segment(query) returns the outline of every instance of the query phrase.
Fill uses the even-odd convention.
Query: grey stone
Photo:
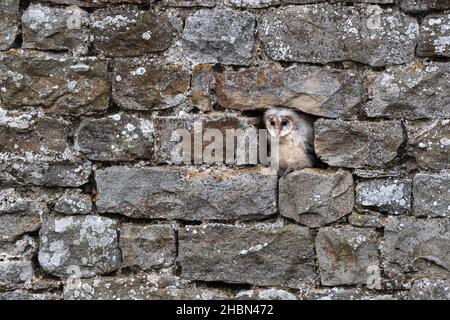
[[[37,241],[32,237],[28,235],[24,235],[13,242],[5,242],[0,240],[0,261],[5,261],[30,260],[36,255],[38,247]]]
[[[383,257],[383,269],[388,278],[401,278],[405,272],[413,275],[426,277],[434,275],[448,277],[450,273],[450,257],[449,253],[450,233],[450,222],[446,219],[418,220],[408,217],[399,218],[395,217],[389,217],[385,226],[384,237],[383,243],[380,249]]]
[[[35,231],[40,228],[42,221],[42,215],[48,211],[46,204],[35,200],[35,199],[24,197],[11,188],[7,189],[0,189],[0,241],[14,241],[21,235],[25,233]]]
[[[182,42],[183,52],[190,61],[194,63],[219,63],[229,65],[250,65],[254,42],[254,31],[256,22],[254,15],[247,12],[227,10],[199,10],[187,18],[185,28],[182,35]]]
[[[60,294],[47,292],[41,293],[36,293],[18,290],[17,291],[1,292],[0,293],[0,300],[34,300],[32,301],[39,300],[59,300],[63,297]]]
[[[217,0],[163,0],[163,4],[167,6],[180,7],[193,7],[200,6],[211,7],[215,6]]]
[[[137,56],[148,53],[165,51],[171,45],[173,38],[173,29],[166,14],[150,10],[148,11],[140,10],[130,7],[121,7],[117,8],[111,7],[112,8],[101,9],[96,11],[90,16],[91,20],[91,39],[94,49],[108,56],[120,57],[129,56]]]
[[[13,290],[22,288],[26,288],[30,286],[33,278],[33,272],[32,265],[31,261],[0,261],[0,290]]]
[[[61,277],[91,277],[100,274],[109,273],[119,268],[121,263],[121,255],[118,243],[117,224],[114,220],[108,218],[96,216],[70,216],[66,217],[48,217],[40,231],[40,245],[38,259],[41,266],[45,271],[53,275]]]
[[[128,267],[138,267],[139,269],[146,270],[155,268],[168,267],[173,265],[176,253],[175,240],[175,233],[170,225],[137,225],[130,223],[125,223],[121,227],[120,245],[123,257],[123,266]]]
[[[333,171],[314,169],[304,169],[289,174],[281,178],[279,184],[279,203],[281,215],[293,219],[301,224],[314,228],[323,226],[335,221],[352,212],[354,203],[353,180],[351,173],[343,170]]]
[[[357,72],[302,65],[294,65],[285,69],[277,64],[269,64],[264,66],[252,67],[235,71],[229,68],[217,74],[216,79],[217,83],[216,94],[219,102],[223,107],[244,110],[264,109],[270,106],[281,105],[294,108],[307,113],[332,118],[351,118],[357,116],[364,92],[361,75]]]
[[[377,235],[375,231],[369,229],[357,228],[349,226],[342,226],[344,227],[334,228],[329,227],[319,229],[316,241],[316,251],[319,264],[320,277],[322,285],[328,286],[343,285],[352,285],[359,284],[372,285],[371,281],[371,277],[376,276],[376,272],[380,273],[379,264],[379,260],[377,244]]]
[[[348,222],[352,225],[357,227],[368,228],[382,228],[384,224],[384,217],[380,214],[376,212],[366,212],[362,213],[356,212],[351,212],[353,213],[348,216]]]
[[[400,4],[402,9],[403,10],[407,12],[416,12],[432,10],[439,10],[450,9],[450,2],[447,0],[401,0]]]
[[[420,217],[424,216],[433,217],[446,217],[450,216],[450,173],[441,172],[443,173],[430,174],[426,173],[419,173],[415,175],[413,182],[413,188],[412,192],[414,201],[413,204],[413,214]]]
[[[14,42],[18,33],[19,27],[19,0],[3,0],[0,4],[0,50],[6,50],[10,48]]]
[[[321,160],[332,166],[339,166],[355,168],[372,167],[380,167],[390,162],[396,158],[399,148],[403,142],[403,131],[400,121],[394,121],[371,122],[361,121],[340,121],[323,119],[319,119],[315,124],[315,151]]]
[[[108,107],[110,87],[107,75],[107,62],[94,57],[86,58],[74,58],[33,51],[25,51],[19,50],[9,54],[0,54],[0,104],[3,108],[12,109],[27,107],[43,107],[46,113],[54,113],[70,115],[91,114],[105,111]]]
[[[433,14],[427,15],[421,25],[419,41],[417,49],[418,55],[425,57],[450,57],[450,35],[449,31],[450,19],[450,12],[439,14]]]
[[[99,277],[91,279],[81,279],[75,282],[66,282],[64,289],[64,299],[69,300],[205,300],[228,299],[227,294],[217,289],[204,288],[187,284],[181,282],[179,278],[167,275],[162,275],[151,273],[126,276],[112,277]]]
[[[284,0],[222,0],[222,2],[226,5],[233,7],[242,8],[263,8],[268,7],[272,5],[277,5],[281,4]]]
[[[356,206],[362,209],[366,208],[373,209],[379,212],[383,212],[391,214],[404,214],[410,211],[411,205],[411,191],[412,183],[410,179],[372,179],[374,180],[361,181],[356,187]]]
[[[75,6],[64,8],[57,8],[45,6],[38,4],[31,4],[23,14],[22,19],[23,48],[29,49],[50,50],[68,50],[76,54],[87,54],[89,45],[89,16],[87,12]]]
[[[192,71],[191,89],[191,93],[190,95],[192,103],[200,110],[204,112],[211,111],[214,100],[213,96],[211,93],[215,84],[215,72],[212,64],[199,64],[195,65]]]
[[[275,285],[296,288],[313,283],[315,278],[314,263],[313,238],[308,228],[294,225],[280,225],[260,224],[255,226],[212,224],[205,224],[200,226],[188,226],[179,229],[179,248],[178,261],[182,269],[182,277],[186,279],[208,281],[221,281],[229,283],[246,283],[267,286]]]
[[[76,148],[91,160],[104,161],[130,161],[138,159],[153,159],[153,133],[151,121],[146,118],[142,118],[135,116],[118,113],[104,118],[96,119],[86,119],[81,122],[76,139]]]
[[[431,279],[424,278],[415,281],[410,291],[409,296],[409,300],[450,300],[450,279],[431,278]]]
[[[28,160],[21,158],[12,158],[5,160],[0,160],[0,182],[5,186],[21,186],[28,185],[52,187],[77,187],[87,183],[92,170],[92,166],[91,162],[82,162],[76,161],[72,163],[68,162],[48,162]]]
[[[350,60],[375,66],[382,66],[409,62],[414,59],[415,47],[417,42],[418,26],[416,19],[406,15],[396,9],[383,9],[376,5],[364,6],[334,6],[327,4],[316,4],[318,5],[291,6],[269,10],[262,18],[258,26],[258,32],[267,54],[274,60],[319,63],[325,63]]]
[[[99,7],[103,7],[109,5],[116,5],[125,3],[130,4],[134,4],[138,5],[139,4],[143,5],[154,2],[156,0],[45,0],[45,2],[54,3],[54,4],[73,5],[77,5],[81,7],[85,7],[89,8],[94,7],[94,8]]]
[[[155,160],[157,163],[176,164],[197,164],[206,163],[231,164],[240,165],[257,164],[258,144],[249,139],[257,138],[258,131],[254,122],[255,119],[231,115],[214,114],[199,116],[195,115],[156,117],[153,119],[155,134]],[[205,131],[212,129],[210,133],[217,133],[217,140],[212,143],[212,137],[206,136]],[[237,137],[234,141],[232,137],[233,134]],[[211,152],[217,148],[217,153]],[[223,152],[218,151],[223,147]],[[182,135],[190,135],[186,137]]]
[[[404,293],[400,291],[392,294],[375,293],[372,291],[361,288],[348,288],[336,287],[334,288],[316,289],[310,290],[302,294],[301,297],[302,300],[403,300],[406,298]]]
[[[269,288],[265,289],[259,289],[243,290],[238,292],[235,297],[236,300],[298,300],[298,298],[292,293],[285,290],[278,289],[274,288]]]
[[[240,170],[234,169],[208,169],[201,171],[196,168],[167,168],[159,167],[131,168],[120,166],[114,166],[96,171],[96,179],[98,191],[96,203],[99,213],[118,213],[135,218],[178,219],[191,221],[208,220],[238,220],[260,219],[273,215],[276,211],[276,194],[277,176],[272,173],[266,173],[260,170],[244,169]]]
[[[369,96],[370,100],[365,107],[366,114],[370,117],[380,117],[416,119],[429,118],[450,117],[450,98],[448,94],[450,87],[450,63],[430,62],[424,62],[417,60],[416,62],[403,66],[390,67],[383,72],[369,75]]]
[[[166,61],[161,59],[139,58],[133,59],[116,59],[113,80],[113,99],[121,107],[125,109],[138,110],[164,109],[176,106],[186,101],[188,92],[190,85],[190,71],[188,67],[182,63]]]
[[[412,149],[412,153],[416,161],[421,168],[435,170],[450,169],[450,162],[448,161],[450,158],[450,119],[440,120],[422,122],[408,122],[406,126],[408,132],[409,144]]]
[[[82,214],[87,214],[91,213],[92,209],[92,200],[91,195],[83,194],[77,190],[73,191],[68,190],[55,204],[54,209],[57,212],[69,215]]]

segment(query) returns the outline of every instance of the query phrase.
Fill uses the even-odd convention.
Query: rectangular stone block
[[[382,66],[409,62],[414,59],[415,49],[419,27],[416,19],[404,14],[397,9],[390,8],[385,9],[376,5],[346,6],[335,6],[328,4],[314,4],[316,5],[290,6],[271,9],[264,14],[258,24],[258,33],[266,52],[271,59],[281,61],[319,63],[327,63],[335,61],[345,61],[349,60],[375,66]]]
[[[443,172],[434,174],[430,173],[419,173],[414,176],[412,193],[414,201],[413,202],[413,215],[420,217],[446,217],[450,216],[450,173]]]
[[[204,169],[191,168],[135,167],[114,166],[96,171],[95,177],[97,185],[98,193],[96,202],[98,211],[102,213],[118,213],[135,218],[170,219],[179,219],[191,221],[210,220],[239,220],[262,219],[272,215],[276,212],[276,193],[277,177],[273,172],[267,173],[257,169]]]
[[[123,258],[123,267],[136,267],[142,270],[148,270],[157,268],[170,267],[174,262],[176,253],[175,232],[170,225],[139,225],[131,223],[121,225],[120,246]]]
[[[43,107],[46,113],[54,113],[70,115],[91,114],[105,111],[108,107],[110,90],[107,72],[107,62],[94,57],[86,58],[74,58],[33,51],[25,51],[19,50],[0,54],[0,103],[4,108],[13,109],[28,107]]]
[[[441,10],[450,9],[450,2],[447,0],[401,0],[400,3],[402,10],[406,12],[417,12],[433,10]]]
[[[14,42],[18,33],[19,27],[19,0],[2,0],[0,4],[0,50],[6,50],[10,48]]]
[[[379,167],[384,165],[395,159],[399,148],[402,144],[404,140],[404,133],[400,121],[386,121],[378,122],[356,121],[342,121],[323,119],[319,119],[315,124],[315,152],[320,159],[331,166],[339,166],[355,168],[372,167]]]
[[[419,41],[417,51],[419,56],[426,57],[450,57],[450,12],[427,15],[421,24]]]
[[[181,277],[193,280],[212,281],[220,281],[230,283],[243,283],[266,286],[274,285],[298,288],[313,283],[315,278],[313,239],[308,228],[295,225],[280,225],[260,224],[252,226],[239,225],[206,224],[198,226],[187,226],[179,229],[179,250],[178,261],[182,268]]]
[[[294,65],[285,69],[277,64],[269,64],[264,66],[252,67],[245,69],[235,70],[228,68],[216,75],[216,93],[219,104],[226,108],[245,110],[265,109],[271,106],[281,105],[293,108],[313,115],[335,118],[352,118],[357,116],[360,102],[364,93],[361,75],[356,72],[302,65]]]

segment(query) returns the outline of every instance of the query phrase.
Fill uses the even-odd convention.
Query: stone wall
[[[1,0],[0,13],[0,299],[215,299],[450,299],[450,1],[446,0],[190,0]],[[284,105],[315,116],[315,153],[329,168],[301,170],[280,178],[261,166],[208,165],[176,166],[171,163],[168,133],[177,128],[191,128],[194,121],[201,118],[205,126],[218,129],[255,127],[263,109],[273,105]]]

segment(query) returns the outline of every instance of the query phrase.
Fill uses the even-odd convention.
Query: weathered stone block
[[[219,63],[229,65],[250,65],[254,42],[254,31],[256,22],[254,15],[247,12],[227,10],[199,10],[187,18],[185,28],[182,35],[182,40],[183,52],[190,61],[194,63]]]
[[[28,160],[21,158],[13,158],[0,161],[0,182],[5,186],[19,186],[30,185],[50,187],[78,187],[88,182],[92,169],[92,164],[89,162],[81,162],[77,161],[72,163],[68,162],[47,162]]]
[[[315,169],[306,169],[294,172],[280,179],[279,186],[279,203],[281,215],[292,219],[309,227],[320,227],[335,221],[352,212],[354,201],[353,180],[351,172],[342,170],[334,171],[330,171]]]
[[[0,4],[0,50],[6,50],[10,48],[14,42],[18,33],[19,27],[19,0],[3,0]]]
[[[182,269],[182,277],[193,280],[212,281],[221,281],[231,283],[247,283],[266,286],[275,285],[296,288],[313,283],[315,278],[314,263],[313,238],[308,228],[294,225],[279,226],[267,224],[262,224],[254,226],[213,224],[207,224],[199,226],[187,226],[179,230],[179,252],[178,259]]]
[[[200,6],[211,7],[215,6],[217,0],[163,0],[163,4],[167,6],[180,7],[193,7]]]
[[[357,227],[368,228],[382,228],[384,224],[384,215],[383,217],[380,213],[374,212],[366,212],[362,213],[356,212],[352,212],[352,214],[348,216],[348,220],[349,224],[350,224]]]
[[[165,109],[179,105],[187,99],[187,95],[190,85],[190,72],[188,67],[181,63],[173,63],[159,59],[139,58],[133,59],[117,59],[115,63],[113,82],[113,98],[116,103],[124,109],[139,110]]]
[[[38,4],[32,4],[27,8],[22,17],[23,48],[29,49],[50,50],[68,50],[76,54],[87,54],[89,45],[89,16],[87,12],[75,6],[64,8],[57,8],[45,6]]]
[[[274,288],[267,289],[256,289],[239,291],[234,298],[237,300],[298,300],[298,298],[293,294],[287,291]]]
[[[263,8],[268,7],[272,5],[277,5],[281,4],[284,0],[222,0],[223,3],[232,7],[243,8]]]
[[[0,54],[0,105],[9,109],[31,106],[44,108],[45,112],[74,115],[85,114],[91,114],[105,111],[108,107],[110,87],[107,76],[107,62],[94,57],[88,58],[73,58],[66,56],[59,56],[38,52],[28,52],[19,51]]]
[[[87,214],[91,213],[92,209],[92,199],[90,195],[84,194],[77,190],[72,191],[68,190],[64,195],[59,198],[55,204],[54,209],[57,212],[69,215],[82,214]]]
[[[301,295],[301,300],[368,300],[403,300],[406,298],[406,294],[402,291],[388,294],[382,294],[381,292],[378,294],[373,291],[368,290],[361,288],[344,288],[334,287],[336,288],[318,289],[313,289],[308,291]]]
[[[416,12],[432,10],[441,10],[450,9],[450,2],[447,0],[401,0],[400,4],[402,9],[403,10],[407,12]]]
[[[448,94],[450,87],[450,63],[429,62],[425,64],[418,60],[416,62],[403,66],[391,67],[381,73],[374,73],[369,75],[369,96],[370,100],[365,107],[366,114],[370,117],[380,117],[417,119],[428,118],[450,117],[450,98]]]
[[[435,170],[450,169],[450,119],[440,120],[422,122],[408,122],[406,127],[408,132],[409,144],[412,148],[412,152],[417,162],[421,168]]]
[[[385,226],[384,237],[383,243],[381,249],[385,274],[390,278],[402,277],[403,273],[425,277],[433,275],[440,275],[448,277],[450,273],[450,258],[448,251],[450,240],[450,222],[446,219],[418,220],[408,217],[401,218],[393,217],[389,217]]]
[[[335,118],[347,118],[356,117],[358,113],[358,104],[362,101],[363,91],[361,75],[352,71],[345,71],[336,69],[320,68],[315,66],[295,65],[288,68],[284,68],[277,64],[269,64],[264,66],[235,70],[228,68],[217,74],[217,84],[216,93],[220,104],[226,108],[245,110],[263,109],[276,105],[288,106],[304,112],[320,116]]]
[[[260,219],[272,215],[276,212],[276,191],[277,179],[276,175],[265,173],[257,169],[228,170],[210,169],[202,171],[192,168],[165,168],[159,167],[133,168],[114,166],[96,171],[96,180],[98,192],[96,204],[99,212],[106,213],[117,213],[136,218],[179,219],[191,221],[208,220],[237,220]]]
[[[125,223],[121,227],[120,245],[123,257],[123,266],[128,267],[137,267],[143,270],[147,270],[155,268],[170,267],[173,263],[176,255],[175,240],[175,233],[170,225],[137,225],[130,223]]]
[[[91,38],[94,48],[105,55],[118,57],[129,56],[138,56],[147,53],[158,52],[166,50],[171,45],[173,38],[173,28],[168,18],[164,13],[160,13],[151,10],[149,11],[138,10],[130,7],[121,7],[119,8],[110,8],[97,10],[91,16]]]
[[[403,142],[403,130],[400,121],[364,122],[366,121],[338,121],[334,120],[320,119],[315,124],[315,151],[321,160],[332,166],[339,166],[356,168],[367,167],[379,167],[395,159],[399,148]]]
[[[46,0],[45,2],[53,3],[56,4],[73,5],[77,5],[81,7],[89,7],[87,8],[96,7],[103,7],[109,5],[116,5],[125,3],[130,4],[146,4],[154,2],[156,0]]]
[[[12,188],[0,189],[0,241],[14,241],[19,236],[27,232],[31,232],[39,229],[42,222],[42,215],[48,211],[45,203],[37,201],[34,199],[25,197],[21,195]]]
[[[115,277],[99,277],[92,279],[82,279],[76,282],[66,282],[64,289],[64,299],[69,300],[207,300],[228,299],[226,293],[216,289],[204,288],[186,284],[181,284],[180,279],[172,276],[153,274],[140,274],[136,275]]]
[[[427,15],[421,25],[419,41],[417,49],[418,55],[425,57],[450,57],[450,17],[450,12],[447,13]]]
[[[450,279],[446,279],[434,278],[429,279],[425,278],[426,279],[420,279],[415,281],[410,291],[409,296],[409,300],[450,300]]]
[[[420,173],[415,175],[413,182],[413,214],[417,216],[442,217],[446,217],[450,216],[450,173],[438,173],[434,174]]]
[[[191,100],[195,107],[202,111],[211,111],[213,103],[212,91],[215,84],[215,72],[211,64],[200,64],[194,66],[192,73],[191,88]]]
[[[48,217],[40,231],[40,245],[38,259],[41,266],[45,271],[59,277],[67,277],[71,276],[82,277],[90,277],[111,272],[119,268],[121,263],[121,255],[118,243],[117,224],[114,220],[108,218],[96,216],[70,216],[68,217]]]
[[[193,115],[179,116],[157,117],[153,119],[155,135],[155,157],[157,163],[178,164],[185,163],[189,164],[214,163],[222,163],[242,165],[257,164],[258,152],[258,133],[253,118],[239,117],[232,115],[222,115],[205,115],[199,116]],[[218,140],[212,141],[213,137],[208,136],[207,134],[214,134]],[[267,139],[261,143],[267,144]],[[184,137],[183,134],[189,136]]]
[[[28,235],[25,235],[12,242],[7,242],[0,240],[0,261],[10,261],[27,260],[31,260],[37,254],[38,244],[36,240],[32,237]]]
[[[319,266],[320,276],[322,285],[330,286],[339,285],[371,284],[370,279],[375,272],[380,272],[377,242],[377,235],[375,231],[368,229],[357,228],[349,226],[335,228],[320,228],[316,240],[316,249]]]
[[[262,18],[258,26],[258,32],[267,54],[274,60],[319,63],[325,63],[350,60],[375,66],[380,66],[405,63],[413,61],[418,30],[417,20],[395,9],[383,9],[376,5],[366,6],[334,6],[327,4],[318,4],[317,5],[291,6],[269,10]]]
[[[383,212],[391,214],[404,214],[410,211],[411,205],[411,186],[412,184],[410,179],[375,179],[366,181],[358,183],[356,190],[356,203],[359,208],[364,209],[364,208],[373,209],[379,212]]]
[[[22,300],[34,300],[32,301],[39,300],[59,300],[62,298],[60,294],[54,293],[46,293],[48,292],[40,293],[35,293],[17,290],[17,291],[0,292],[0,300],[15,300],[13,301]]]
[[[81,122],[77,135],[76,142],[76,148],[91,160],[106,161],[131,161],[137,159],[153,159],[153,126],[150,120],[130,115],[121,114],[119,113],[104,118],[96,119],[86,119]]]
[[[12,290],[16,289],[29,287],[33,278],[33,272],[32,265],[31,261],[0,261],[0,290]]]

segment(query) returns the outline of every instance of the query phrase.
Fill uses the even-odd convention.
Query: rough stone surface
[[[193,286],[185,283],[182,283],[179,278],[165,274],[161,275],[160,274],[141,274],[125,277],[99,277],[91,279],[80,279],[80,281],[66,283],[64,287],[64,299],[69,300],[207,300],[228,299],[227,294],[219,290]]]
[[[434,174],[420,173],[414,176],[413,185],[413,213],[415,216],[444,217],[450,216],[450,173],[438,173]]]
[[[46,162],[25,160],[21,158],[14,158],[6,160],[0,160],[0,182],[5,186],[20,186],[29,185],[51,187],[76,187],[81,186],[87,183],[92,169],[92,164],[89,162],[56,162],[52,163]]]
[[[350,60],[376,66],[381,66],[408,62],[413,61],[418,31],[418,23],[415,19],[402,13],[396,9],[383,9],[376,5],[355,7],[351,6],[337,7],[326,4],[293,6],[270,10],[263,17],[258,26],[258,31],[267,53],[273,60],[321,63]]]
[[[320,277],[322,285],[331,286],[338,285],[370,284],[370,277],[374,271],[379,271],[379,261],[377,243],[377,235],[375,231],[366,229],[343,226],[345,227],[333,228],[329,227],[319,229],[316,241],[316,249],[319,265]]]
[[[381,73],[376,73],[369,75],[370,82],[368,90],[371,101],[366,105],[365,112],[370,117],[383,117],[416,119],[429,118],[450,117],[450,98],[448,94],[450,87],[450,64],[437,62],[424,62],[418,60],[415,62],[407,65],[392,67]]]
[[[30,260],[34,257],[37,252],[38,246],[37,240],[28,235],[25,235],[12,242],[7,242],[0,240],[0,261],[11,261],[26,260]]]
[[[0,50],[6,50],[10,48],[14,42],[18,33],[19,27],[19,0],[3,0],[0,4]]]
[[[54,210],[57,212],[69,215],[82,214],[87,214],[91,213],[92,209],[92,199],[90,195],[84,194],[78,191],[68,191],[55,203]]]
[[[123,8],[110,8],[97,10],[91,16],[91,37],[94,49],[108,56],[114,56],[118,57],[129,56],[136,56],[148,53],[164,51],[171,45],[173,38],[173,29],[167,16],[163,13],[158,13],[154,11],[144,11],[125,7]]]
[[[295,288],[313,282],[315,277],[313,251],[313,241],[312,236],[308,228],[294,225],[277,226],[264,224],[252,226],[237,225],[233,226],[218,224],[207,224],[199,226],[187,226],[179,230],[179,252],[178,259],[182,269],[182,276],[192,280],[215,281],[223,281],[233,283],[250,283],[267,286],[275,284]]]
[[[27,9],[22,17],[23,47],[28,49],[51,50],[68,50],[76,54],[85,54],[88,52],[89,40],[89,16],[87,12],[80,9],[79,7],[73,6],[66,8],[56,8],[45,6],[38,4],[32,4]]]
[[[354,203],[353,180],[351,173],[343,170],[335,171],[329,171],[317,169],[305,169],[303,170],[294,172],[280,179],[279,188],[279,203],[281,215],[293,219],[299,223],[313,228],[320,227],[335,221],[352,212]]]
[[[298,298],[293,294],[287,291],[274,288],[268,289],[262,289],[246,290],[240,291],[236,294],[235,299],[238,300],[298,300]]]
[[[357,105],[361,102],[364,91],[360,74],[352,71],[346,71],[335,69],[321,68],[316,66],[296,65],[284,68],[277,64],[270,64],[265,66],[253,67],[236,71],[228,68],[223,72],[217,74],[217,86],[216,90],[219,103],[224,107],[241,110],[265,109],[269,106],[280,105],[291,107],[313,115],[335,118],[347,118],[356,117],[359,109]]]
[[[190,83],[190,71],[186,66],[180,63],[174,63],[153,59],[148,59],[137,58],[133,59],[120,59],[116,60],[113,80],[113,97],[115,102],[124,109],[139,110],[165,109],[176,106],[186,101]]]
[[[146,4],[154,2],[156,0],[45,0],[45,2],[53,3],[56,4],[73,5],[77,5],[81,7],[89,7],[87,8],[96,7],[103,7],[107,5],[116,5],[125,3],[130,4]]]
[[[352,212],[352,214],[348,216],[348,222],[352,225],[357,227],[368,228],[382,228],[384,224],[384,217],[380,214],[376,212],[366,212],[362,213],[356,212]]]
[[[76,139],[76,145],[78,150],[87,156],[90,160],[105,161],[131,161],[137,159],[153,159],[153,125],[149,119],[118,113],[104,118],[96,119],[87,119],[81,122]]]
[[[408,131],[409,144],[412,149],[412,153],[416,161],[421,168],[435,170],[450,169],[450,162],[447,160],[450,159],[450,119],[438,120],[417,123],[409,122],[406,127]]]
[[[337,287],[329,289],[314,289],[307,292],[301,295],[301,300],[406,300],[406,295],[402,292],[394,294],[378,294],[371,291],[360,288],[344,288]]]
[[[182,35],[183,52],[189,60],[195,63],[220,63],[228,65],[250,65],[254,42],[254,30],[256,22],[254,15],[247,12],[234,11],[230,10],[199,10],[187,18],[185,28]]]
[[[361,182],[356,187],[356,206],[362,209],[365,208],[373,209],[379,212],[383,212],[396,215],[400,214],[404,214],[410,211],[411,205],[411,186],[412,184],[410,179],[375,179]]]
[[[212,220],[260,219],[272,215],[276,212],[276,189],[277,179],[276,175],[268,174],[258,170],[243,169],[239,170],[229,170],[212,169],[201,171],[194,169],[175,169],[155,167],[145,168],[131,168],[119,166],[115,166],[96,171],[96,180],[98,191],[96,203],[99,212],[106,213],[120,213],[131,217],[140,218],[179,219],[192,221],[205,219]]]
[[[90,58],[71,58],[67,56],[62,57],[44,53],[19,51],[0,54],[0,107],[11,109],[29,106],[36,107],[43,107],[45,112],[65,114],[90,114],[104,111],[108,108],[109,94],[110,89],[107,77],[107,63],[94,57]]]
[[[321,119],[315,123],[315,151],[321,160],[332,166],[339,166],[355,168],[370,167],[377,167],[386,164],[395,159],[399,148],[403,142],[403,130],[400,121],[367,122],[363,121],[352,121],[352,122]]]
[[[123,257],[123,266],[134,267],[144,270],[171,266],[174,262],[176,252],[175,241],[175,233],[173,229],[170,225],[135,225],[131,223],[121,225],[121,230],[120,245]]]
[[[164,5],[168,6],[181,7],[194,7],[198,6],[213,7],[216,3],[217,0],[163,0]]]
[[[450,57],[450,11],[443,14],[433,14],[427,15],[421,25],[420,32],[419,42],[417,50],[419,56],[430,57],[436,56],[441,57]]]
[[[416,12],[432,10],[439,10],[450,9],[450,2],[447,0],[402,0],[400,3],[403,10],[407,12]]]
[[[25,291],[18,290],[16,291],[0,292],[0,300],[15,300],[13,301],[22,300],[34,300],[32,301],[39,300],[59,300],[62,298],[60,294],[50,293],[33,293]]]
[[[108,218],[96,216],[72,216],[68,217],[48,217],[40,231],[39,263],[45,271],[59,277],[91,277],[100,274],[109,273],[119,268],[121,263],[121,254],[119,248],[117,230],[117,223],[113,220]]]
[[[425,279],[416,280],[413,285],[410,291],[409,296],[409,300],[450,300],[450,280],[440,279],[441,278],[429,279],[425,278]]]
[[[12,290],[29,287],[33,278],[33,270],[31,261],[0,261],[0,290]]]
[[[381,248],[383,259],[383,268],[386,275],[391,278],[398,278],[405,272],[410,273],[412,275],[423,276],[440,275],[448,277],[450,273],[450,257],[448,253],[450,237],[450,222],[446,219],[418,220],[408,217],[401,218],[393,217],[389,217],[385,226],[384,239]]]
[[[191,101],[199,110],[204,111],[211,111],[213,103],[213,99],[211,93],[213,89],[215,82],[215,73],[212,64],[200,64],[195,66],[192,71],[191,92]]]

